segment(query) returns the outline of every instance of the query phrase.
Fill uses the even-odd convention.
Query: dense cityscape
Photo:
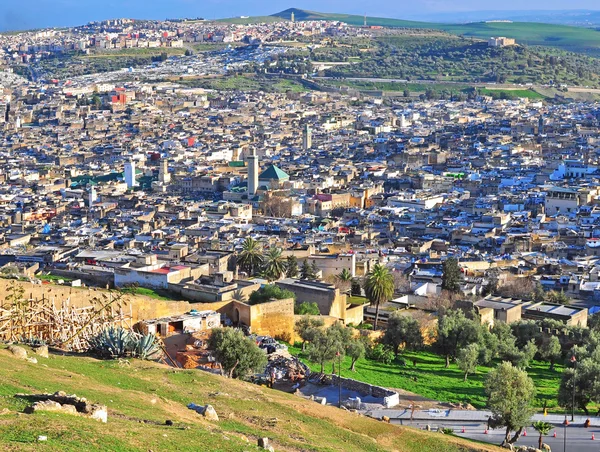
[[[395,440],[362,444],[357,436],[336,444],[332,450],[497,450],[490,443],[521,450],[593,450],[600,402],[600,198],[600,106],[593,88],[557,82],[572,76],[555,69],[552,82],[518,83],[509,76],[498,82],[459,79],[456,74],[399,80],[338,76],[392,39],[456,40],[429,29],[422,32],[368,24],[350,25],[341,20],[297,20],[293,10],[286,20],[217,22],[194,19],[158,21],[111,20],[70,28],[0,34],[0,340],[8,345],[0,354],[24,380],[47,364],[87,382],[71,397],[65,374],[51,383],[22,383],[7,373],[10,388],[0,393],[0,428],[11,428],[12,416],[32,412],[40,428],[19,427],[24,442],[45,443],[57,450],[70,446],[38,419],[37,411],[58,411],[83,417],[81,430],[91,432],[96,421],[148,423],[147,440],[115,446],[114,450],[175,450],[175,434],[194,451],[201,447],[191,432],[202,431],[209,450],[317,450],[339,434],[316,430],[341,415],[337,428],[370,418],[364,436],[380,429]],[[181,388],[147,394],[157,419],[110,395],[89,390],[99,365],[126,389],[204,382],[198,393],[183,398]],[[526,51],[517,38],[499,37],[464,42],[493,58]],[[308,422],[292,437],[280,424],[294,421],[297,409],[323,423],[312,430]],[[423,437],[424,449],[409,448],[400,435],[430,435],[418,430],[442,432]],[[251,409],[228,400],[235,394],[253,394],[260,406]],[[561,65],[569,56],[540,53],[544,65]],[[143,373],[146,365],[152,382],[126,381],[128,372]],[[590,65],[579,69],[588,80],[598,80]],[[264,398],[277,397],[278,413]],[[163,411],[165,403],[177,404],[180,408]],[[384,68],[388,56],[376,54]],[[496,68],[487,79],[499,80]]]

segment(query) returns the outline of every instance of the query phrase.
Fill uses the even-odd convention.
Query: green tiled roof
[[[271,165],[259,175],[259,180],[285,180],[289,179],[289,175],[276,166],[275,165]]]

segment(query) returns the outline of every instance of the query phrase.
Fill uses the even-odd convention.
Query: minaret
[[[125,163],[124,168],[124,178],[127,185],[127,188],[132,188],[136,186],[137,185],[136,180],[135,164],[133,161],[129,161]]]
[[[291,22],[294,23],[295,21],[295,15],[293,11],[291,13]]]
[[[302,144],[305,151],[311,148],[312,146],[312,132],[310,126],[306,124],[303,131],[303,139]]]
[[[365,27],[367,27],[367,16],[365,12],[364,16],[364,20],[363,25]]]
[[[171,175],[168,171],[168,162],[166,158],[162,158],[160,163],[159,172],[159,182],[163,184],[167,184],[169,183],[171,179]]]
[[[249,198],[254,196],[258,187],[258,182],[259,160],[258,158],[253,147],[250,154],[246,158],[248,166],[248,196]]]

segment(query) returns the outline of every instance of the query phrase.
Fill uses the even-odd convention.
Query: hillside
[[[527,22],[513,22],[509,23],[491,22],[477,22],[461,24],[410,21],[397,19],[376,17],[367,17],[367,24],[377,26],[442,30],[457,35],[487,39],[492,36],[505,36],[517,39],[521,44],[549,46],[592,55],[600,55],[600,32],[592,29],[562,25]],[[363,25],[364,17],[359,15],[315,12],[292,8],[273,15],[289,20],[293,11],[296,20],[336,20],[359,26]]]
[[[38,435],[48,436],[43,449],[67,451],[94,450],[129,451],[135,450],[224,451],[258,450],[255,446],[258,437],[269,437],[276,451],[364,451],[399,450],[404,452],[453,451],[496,451],[496,447],[467,442],[461,439],[388,424],[329,407],[308,402],[295,396],[197,371],[174,370],[158,364],[140,361],[125,362],[101,361],[85,357],[50,355],[49,359],[39,358],[38,364],[17,360],[4,349],[0,349],[0,451],[41,450],[41,445],[37,441]],[[55,392],[60,390],[86,397],[90,402],[106,404],[109,410],[108,424],[85,418],[53,413],[25,415],[21,413],[28,404],[25,400],[14,397],[15,393]],[[185,407],[190,403],[213,405],[220,418],[220,422],[210,422]],[[164,425],[167,419],[173,421],[173,426]]]

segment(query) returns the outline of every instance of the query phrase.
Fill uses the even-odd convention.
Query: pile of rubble
[[[276,380],[286,379],[292,382],[303,380],[309,377],[311,372],[309,368],[297,358],[292,356],[287,356],[280,354],[271,354],[265,372],[268,376],[274,373]]]
[[[37,412],[44,411],[61,412],[67,414],[78,415],[87,417],[98,420],[104,423],[107,423],[107,407],[103,405],[89,403],[85,398],[74,395],[68,395],[62,391],[58,391],[53,394],[38,394],[34,395],[26,394],[16,394],[15,397],[31,400],[36,400],[33,404],[25,409],[25,413],[31,414]]]

